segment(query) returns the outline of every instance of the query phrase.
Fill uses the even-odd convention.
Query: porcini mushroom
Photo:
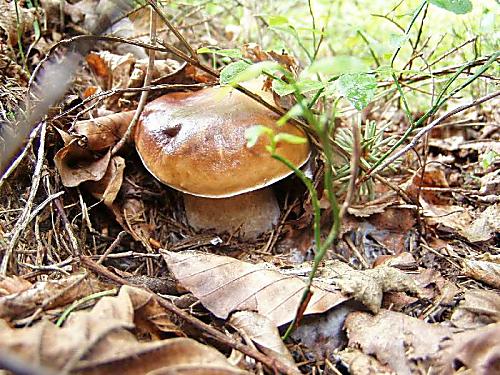
[[[291,174],[291,170],[280,162],[272,158],[266,147],[270,141],[265,137],[261,137],[253,148],[246,147],[245,131],[255,125],[264,125],[275,131],[305,137],[302,130],[288,123],[279,127],[275,124],[279,117],[261,104],[238,91],[220,87],[212,87],[193,92],[179,92],[167,94],[149,103],[144,109],[135,132],[136,148],[146,168],[161,182],[184,193],[184,205],[188,222],[195,230],[214,229],[219,232],[233,232],[237,230],[245,238],[255,238],[262,233],[271,229],[277,222],[280,212],[276,198],[269,186]],[[303,166],[309,156],[309,145],[278,142],[275,152],[288,159],[297,167]],[[266,97],[269,101],[270,93],[258,92]]]

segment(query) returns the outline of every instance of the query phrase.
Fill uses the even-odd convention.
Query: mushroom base
[[[280,214],[280,210],[275,196],[271,188],[265,188],[259,190],[243,194],[228,198],[217,199],[213,198],[207,198],[184,194],[184,203],[187,219],[190,226],[197,230],[210,229],[220,232],[235,233],[246,239],[255,239],[261,234],[272,229],[278,221]]]

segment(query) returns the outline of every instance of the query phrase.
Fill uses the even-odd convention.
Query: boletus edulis
[[[219,232],[239,233],[243,238],[252,239],[269,230],[277,223],[280,213],[279,206],[270,185],[293,173],[288,167],[272,158],[266,147],[270,141],[265,137],[260,137],[256,145],[250,148],[246,144],[245,131],[255,125],[264,125],[276,131],[304,137],[303,131],[288,123],[279,127],[275,124],[279,117],[261,104],[238,91],[219,87],[210,87],[198,91],[169,93],[147,104],[137,125],[134,135],[136,148],[146,168],[161,182],[184,193],[184,205],[188,222],[196,230],[213,229]],[[298,144],[279,142],[276,148],[276,153],[286,158],[299,168],[308,160],[310,151],[308,143]],[[269,100],[271,94],[260,90],[258,94]]]

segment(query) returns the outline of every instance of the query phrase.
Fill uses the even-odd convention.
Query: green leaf
[[[299,93],[303,94],[312,91],[318,90],[324,87],[324,84],[318,81],[313,80],[309,79],[303,79],[296,83]],[[295,87],[291,84],[285,83],[279,80],[273,80],[272,86],[274,91],[280,96],[284,96],[295,92]]]
[[[336,56],[334,57],[325,58],[315,61],[309,68],[307,73],[321,73],[329,75],[337,75],[349,73],[354,73],[367,71],[369,68],[362,60],[356,57],[350,56]]]
[[[437,6],[456,14],[464,14],[468,13],[472,11],[472,3],[468,0],[430,0],[431,3]]]
[[[500,154],[499,154],[493,150],[491,150],[484,154],[481,161],[481,164],[484,170],[488,169],[495,161],[499,156],[500,158]]]
[[[232,58],[241,58],[242,56],[242,52],[238,49],[222,49],[218,50],[216,49],[212,49],[208,47],[202,47],[197,50],[198,55],[199,54],[208,53],[212,53],[221,56]]]
[[[273,135],[273,131],[271,128],[261,125],[255,125],[245,130],[245,137],[247,140],[247,145],[246,143],[247,148],[248,148],[254,147],[258,140],[261,135],[266,135],[270,137]]]
[[[296,82],[297,88],[299,93],[304,94],[311,91],[315,91],[321,89],[326,86],[322,83],[311,79],[304,79]],[[294,85],[275,79],[273,82],[273,88],[274,92],[280,96],[284,96],[295,92],[295,88]]]
[[[376,79],[371,75],[364,73],[357,73],[353,74],[345,74],[341,76],[337,82],[337,87],[340,92],[356,109],[360,111],[368,105],[374,96],[377,86]]]
[[[229,84],[237,75],[245,70],[252,65],[244,61],[236,61],[224,67],[220,73],[220,83],[223,84]]]
[[[247,68],[240,71],[230,80],[229,84],[233,85],[250,80],[256,78],[265,72],[271,74],[275,71],[284,69],[278,63],[271,61],[264,61],[251,65],[247,64]]]
[[[279,143],[277,142],[283,141],[292,144],[302,144],[307,143],[307,139],[306,138],[287,133],[279,133],[275,135],[273,139],[274,143]]]
[[[290,110],[277,121],[277,125],[280,126],[284,125],[289,119],[293,118],[297,118],[303,114],[303,107],[298,103],[296,103]]]
[[[287,17],[279,15],[273,15],[268,18],[268,23],[270,27],[272,27],[288,25],[289,22]]]

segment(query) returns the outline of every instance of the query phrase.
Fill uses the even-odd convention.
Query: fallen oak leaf
[[[181,285],[194,294],[207,309],[219,318],[226,319],[231,312],[242,310],[256,311],[272,320],[276,326],[280,326],[291,321],[294,317],[300,302],[306,283],[297,277],[284,275],[274,269],[267,268],[263,265],[256,265],[228,257],[193,251],[176,252],[162,251],[163,256],[170,270]],[[313,295],[304,315],[321,313],[337,306],[348,299],[347,297],[331,286],[320,283],[314,283],[311,289]]]

